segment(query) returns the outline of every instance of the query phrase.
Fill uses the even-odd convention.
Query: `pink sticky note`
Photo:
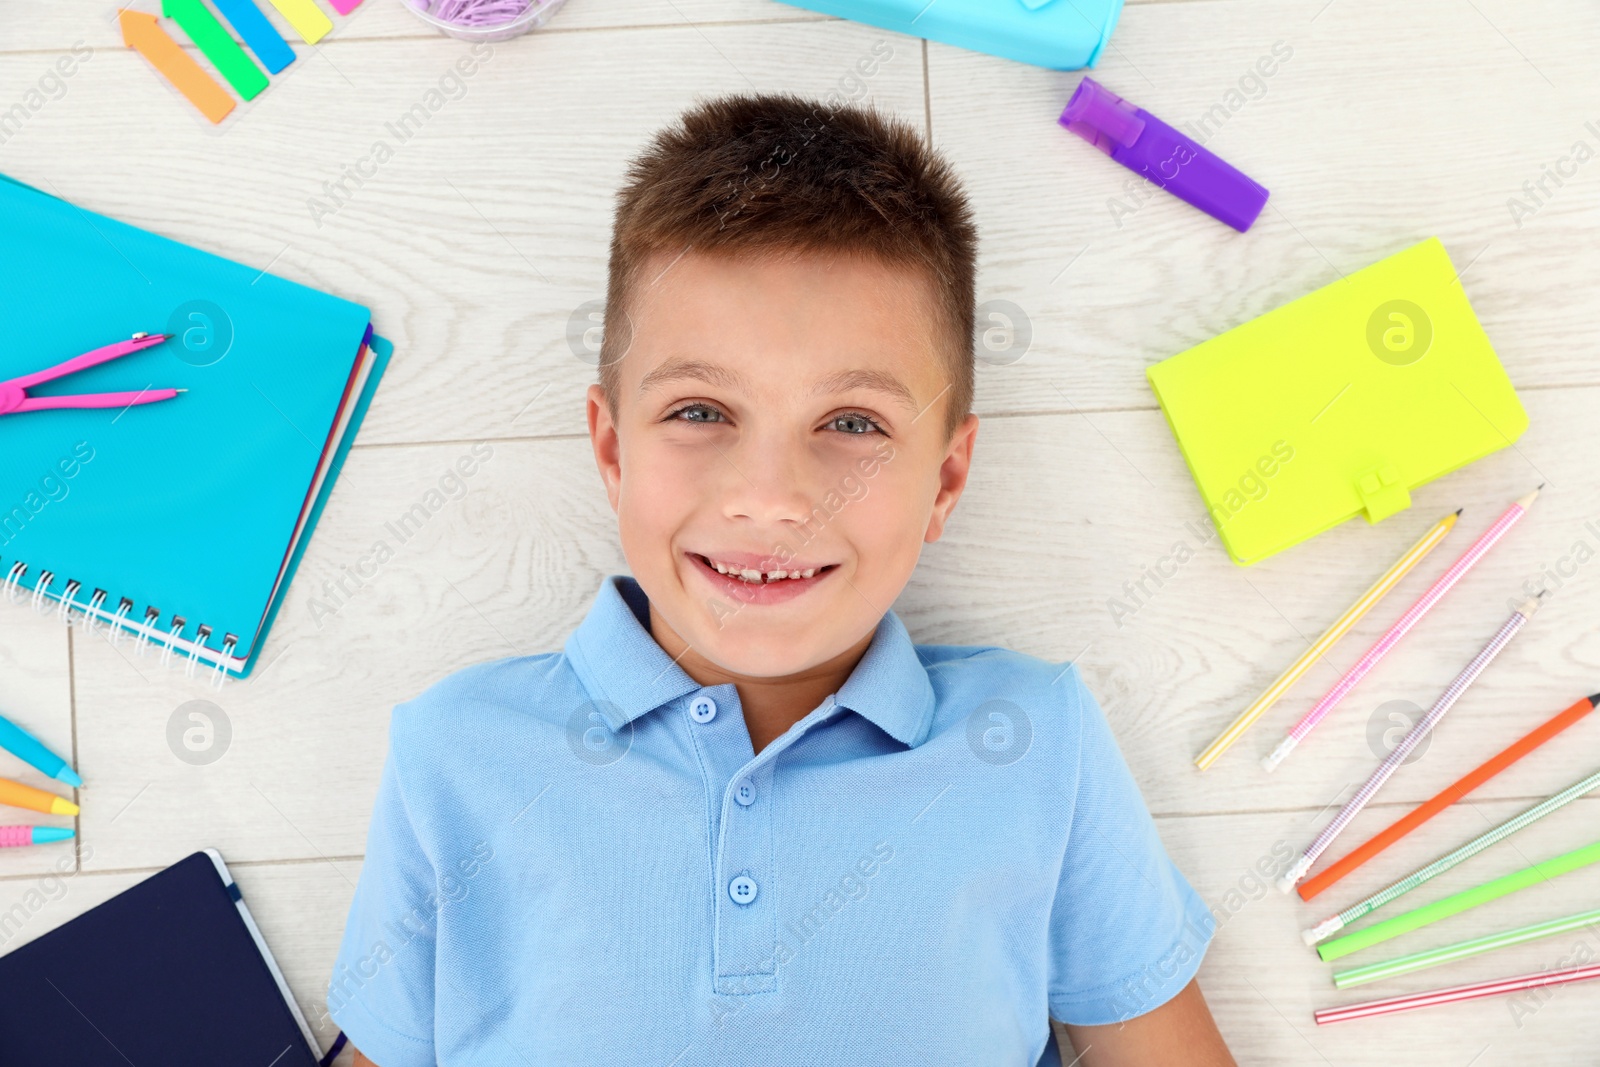
[[[341,15],[348,16],[363,0],[329,0],[336,11]]]

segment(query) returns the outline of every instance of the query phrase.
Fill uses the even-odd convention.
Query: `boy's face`
[[[859,258],[807,253],[781,259],[736,258],[691,252],[648,265],[631,310],[631,344],[619,361],[614,415],[599,385],[588,391],[588,418],[594,448],[630,566],[652,606],[658,642],[676,645],[658,630],[664,622],[692,655],[732,675],[769,678],[794,675],[860,649],[909,579],[924,542],[936,540],[965,484],[978,420],[969,414],[951,438],[944,432],[949,381],[940,352],[931,282],[921,273]]]

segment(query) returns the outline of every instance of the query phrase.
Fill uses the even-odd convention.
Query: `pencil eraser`
[[[1302,879],[1309,868],[1310,864],[1303,857],[1295,863],[1296,864],[1283,874],[1275,884],[1281,893],[1287,894],[1291,892],[1296,884]]]
[[[1307,946],[1314,948],[1317,944],[1341,930],[1343,925],[1338,918],[1334,917],[1302,931],[1302,938]]]
[[[1272,772],[1293,750],[1297,744],[1296,739],[1291,735],[1285,737],[1273,751],[1261,761],[1262,765],[1268,772]]]

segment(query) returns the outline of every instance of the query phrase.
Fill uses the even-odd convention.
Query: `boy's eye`
[[[692,423],[711,423],[723,421],[722,413],[715,408],[705,404],[689,404],[672,412],[669,418]]]
[[[834,417],[827,425],[831,428],[847,434],[858,435],[882,431],[876,422],[867,416],[859,413],[845,413]]]

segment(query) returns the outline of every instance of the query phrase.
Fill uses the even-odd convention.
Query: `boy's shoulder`
[[[525,731],[532,723],[564,724],[569,713],[589,700],[565,653],[552,652],[484,661],[454,671],[437,680],[415,696],[394,706],[391,722],[391,739],[397,748],[427,747],[438,741],[458,746],[465,736],[492,737],[502,729]]]
[[[1072,662],[1055,662],[999,646],[920,645],[915,646],[941,706],[958,709],[974,707],[988,701],[1011,701],[1030,713],[1049,715],[1060,713],[1066,721],[1075,722],[1085,709],[1099,709],[1082,680],[1078,666]]]

